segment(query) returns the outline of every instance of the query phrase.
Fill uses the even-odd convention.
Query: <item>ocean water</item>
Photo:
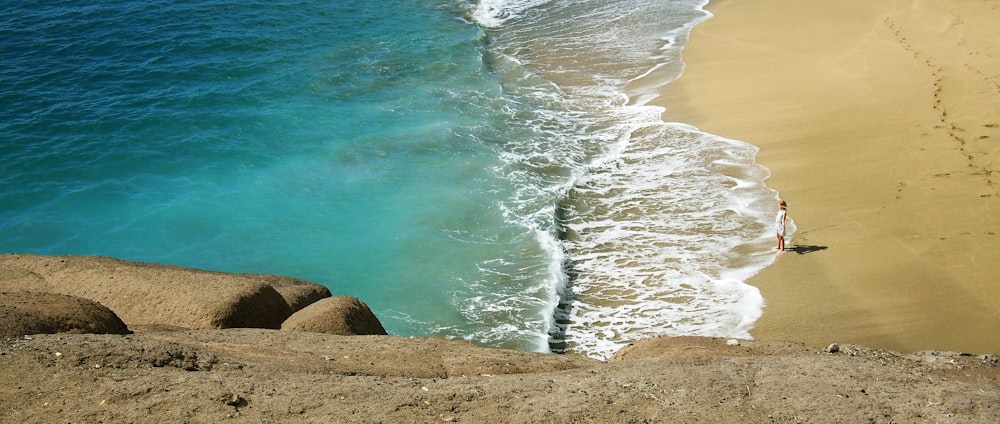
[[[754,163],[755,147],[661,119],[663,109],[649,105],[658,88],[683,72],[680,51],[691,27],[707,17],[701,0],[542,1],[522,0],[363,2],[197,0],[180,4],[121,0],[87,4],[21,1],[0,6],[0,252],[101,255],[222,271],[289,275],[327,285],[334,294],[357,296],[370,305],[391,335],[462,338],[482,345],[541,351],[572,352],[603,358],[637,338],[661,335],[745,337],[764,304],[758,292],[744,281],[773,260],[771,226],[776,193],[763,184],[768,171]]]

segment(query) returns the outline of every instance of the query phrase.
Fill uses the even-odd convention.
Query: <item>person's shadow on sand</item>
[[[786,250],[792,251],[800,255],[803,255],[809,253],[825,250],[829,247],[825,246],[806,245],[797,245]]]

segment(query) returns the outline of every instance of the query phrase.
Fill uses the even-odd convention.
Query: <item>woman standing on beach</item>
[[[777,240],[777,251],[785,251],[785,222],[787,214],[787,205],[785,201],[781,200],[779,203],[779,209],[775,220]]]

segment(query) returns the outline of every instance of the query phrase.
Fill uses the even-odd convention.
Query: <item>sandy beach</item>
[[[666,108],[664,120],[690,123],[705,131],[759,145],[758,162],[772,170],[767,184],[780,192],[797,227],[788,251],[749,282],[761,290],[767,306],[751,334],[762,340],[797,340],[819,347],[832,342],[861,344],[905,352],[942,349],[979,353],[1000,351],[1000,157],[1000,31],[1000,4],[986,0],[873,2],[864,0],[829,2],[814,0],[720,0],[707,6],[715,16],[696,27],[684,52],[686,68],[680,79],[664,88],[657,102]]]

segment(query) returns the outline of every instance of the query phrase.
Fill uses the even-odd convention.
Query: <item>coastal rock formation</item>
[[[354,297],[325,297],[329,292],[305,281],[272,276],[225,274],[104,258],[7,255],[0,257],[0,293],[0,326],[0,404],[0,422],[164,422],[237,420],[251,422],[735,422],[998,422],[1000,415],[1000,359],[995,355],[971,355],[936,351],[909,355],[846,344],[830,354],[798,343],[690,337],[663,337],[635,342],[606,362],[571,354],[560,355],[478,347],[466,341],[348,334],[386,334],[382,326],[367,305]],[[68,334],[62,331],[107,331],[88,326],[110,318],[87,315],[97,309],[112,317],[119,308],[128,315],[123,322],[143,327],[137,334]],[[50,330],[64,333],[22,337],[30,323],[52,323]],[[256,328],[213,329],[222,326],[279,326],[285,331]],[[77,293],[88,300],[64,294],[24,293],[28,290]],[[290,311],[323,296],[294,314]],[[92,301],[101,299],[111,310]]]
[[[324,287],[304,281],[281,276],[213,272],[166,265],[125,261],[106,257],[68,256],[48,256],[12,254],[0,256],[0,290],[58,293],[93,300],[108,307],[130,326],[167,326],[194,329],[245,327],[277,329],[295,310],[311,300],[329,294]]]
[[[0,293],[0,339],[35,334],[70,333],[125,334],[131,333],[123,321],[108,308],[94,301],[77,297],[59,294],[45,293],[19,292],[15,293]]]
[[[268,283],[281,295],[294,313],[322,299],[333,296],[327,287],[306,281],[289,278],[276,276],[266,276],[274,279]]]
[[[659,337],[642,340],[624,347],[614,354],[609,361],[625,361],[643,359],[678,359],[710,356],[717,357],[740,357],[764,354],[789,354],[809,352],[809,348],[804,345],[795,343],[777,342],[768,343],[747,341],[743,343],[731,343],[733,340],[692,336],[680,336],[678,337]]]
[[[80,334],[39,335],[30,339],[0,340],[0,422],[401,422],[690,423],[713,422],[767,423],[784,422],[1000,422],[1000,367],[995,355],[974,356],[937,352],[913,356],[843,344],[836,355],[795,343],[743,341],[740,346],[730,346],[722,339],[688,337],[636,344],[645,354],[603,362],[575,355],[560,355],[481,348],[464,341],[380,336],[350,336],[258,329],[228,329],[142,333],[128,336]]]
[[[300,331],[342,335],[388,335],[378,319],[366,304],[353,297],[339,296],[326,298],[313,303],[292,315],[281,326],[282,330]]]

